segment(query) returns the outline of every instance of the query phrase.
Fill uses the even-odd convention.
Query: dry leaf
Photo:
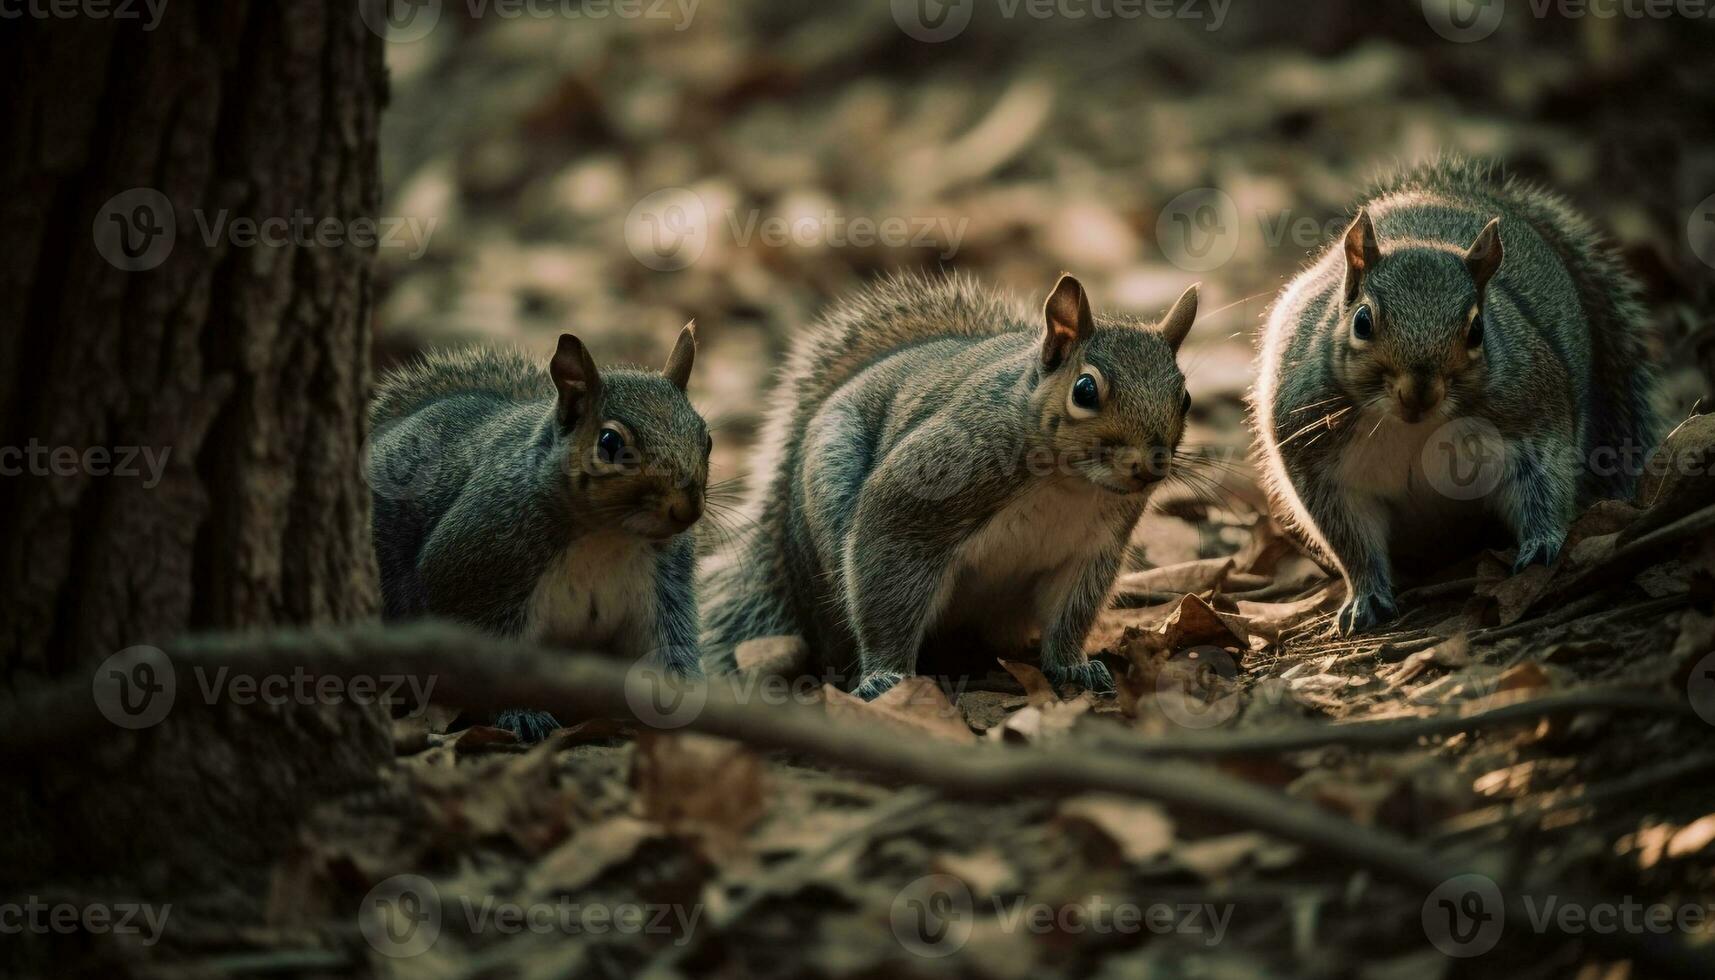
[[[959,743],[975,743],[976,736],[965,723],[963,715],[948,699],[933,678],[914,676],[904,679],[873,702],[866,702],[855,696],[831,687],[821,687],[821,696],[828,714],[832,717],[863,723],[879,723],[906,733],[932,736]]]
[[[995,848],[984,848],[967,854],[942,854],[936,856],[933,866],[935,872],[948,874],[964,882],[971,890],[973,897],[981,899],[1010,890],[1016,886],[1017,872],[1010,862]]]
[[[1169,851],[1174,843],[1174,823],[1159,805],[1107,794],[1086,794],[1064,802],[1059,808],[1058,819],[1061,823],[1074,822],[1086,824],[1101,832],[1115,845],[1127,861],[1140,862],[1152,860]]]
[[[1311,595],[1292,602],[1282,603],[1266,603],[1241,600],[1237,602],[1238,611],[1251,631],[1272,641],[1277,641],[1282,633],[1337,608],[1345,595],[1343,582],[1333,581]]]
[[[1715,840],[1715,813],[1697,819],[1674,833],[1667,845],[1667,856],[1671,858],[1687,857],[1707,849]]]
[[[1524,663],[1515,666],[1502,673],[1494,689],[1498,692],[1532,691],[1550,687],[1553,682],[1548,672],[1540,663]]]
[[[1117,579],[1113,591],[1116,596],[1131,595],[1164,595],[1203,592],[1220,584],[1234,567],[1234,560],[1229,557],[1203,559],[1162,567],[1127,573]]]
[[[738,644],[734,652],[737,670],[766,676],[797,677],[808,672],[810,661],[809,648],[803,637],[795,634],[755,638]]]
[[[1241,832],[1179,844],[1172,852],[1173,859],[1206,880],[1220,880],[1228,878],[1241,866],[1248,862],[1268,871],[1290,865],[1298,857],[1298,849],[1292,845],[1279,842],[1255,832]]]
[[[1218,612],[1202,599],[1193,595],[1186,595],[1181,599],[1177,608],[1158,631],[1166,638],[1168,648],[1175,649],[1198,645],[1210,645],[1248,650],[1248,632],[1243,617]]]
[[[745,834],[767,809],[767,783],[764,763],[740,743],[692,733],[663,733],[644,729],[639,734],[630,777],[642,817],[657,822],[676,835],[696,839],[704,845],[704,856],[717,860],[739,851]]]
[[[546,896],[576,893],[609,868],[629,860],[644,841],[661,836],[660,827],[635,817],[620,814],[579,832],[543,857],[530,872],[527,888],[533,895]]]
[[[1015,661],[999,660],[1001,666],[1018,681],[1024,690],[1029,704],[1036,707],[1042,707],[1060,701],[1059,697],[1053,686],[1039,669],[1029,664]]]

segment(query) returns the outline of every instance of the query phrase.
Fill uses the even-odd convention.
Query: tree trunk
[[[131,16],[58,18],[46,3],[0,23],[0,65],[8,106],[0,122],[6,193],[0,200],[0,515],[0,696],[51,679],[83,677],[115,651],[197,630],[352,622],[372,615],[378,600],[361,458],[368,379],[372,243],[357,240],[378,206],[377,127],[386,91],[381,37],[367,28],[352,0],[125,2],[103,8]],[[124,731],[8,780],[0,795],[0,864],[22,879],[34,869],[196,864],[255,857],[260,835],[289,831],[291,817],[329,786],[349,785],[388,753],[384,720],[376,713],[298,705],[277,709],[196,704],[147,730]],[[193,702],[191,678],[179,678],[178,704]]]

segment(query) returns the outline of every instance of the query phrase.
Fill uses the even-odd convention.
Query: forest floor
[[[322,804],[271,878],[262,921],[206,909],[143,958],[143,972],[543,976],[1111,977],[1612,978],[1715,973],[1715,541],[1707,476],[1649,480],[1635,503],[1605,502],[1581,517],[1560,563],[1512,577],[1507,553],[1484,553],[1405,592],[1400,622],[1350,640],[1328,629],[1341,589],[1268,522],[1243,451],[1253,328],[1275,290],[1341,223],[1363,183],[1392,164],[1449,148],[1504,158],[1512,170],[1563,189],[1615,235],[1647,284],[1676,423],[1709,388],[1715,299],[1685,220],[1715,187],[1715,162],[1683,148],[1715,112],[1715,97],[1661,66],[1693,61],[1698,41],[1659,24],[1543,23],[1475,45],[1446,44],[1405,13],[1380,20],[1355,0],[1241,13],[1217,32],[1176,23],[1112,32],[1091,25],[974,23],[958,42],[925,46],[903,35],[881,4],[841,5],[805,20],[790,5],[708,4],[691,29],[593,22],[574,32],[530,18],[437,33],[389,53],[396,83],[385,135],[388,212],[435,221],[422,253],[382,249],[378,295],[378,365],[445,342],[496,337],[546,350],[562,328],[581,334],[599,359],[658,362],[682,322],[697,317],[705,344],[691,392],[717,425],[716,475],[742,479],[769,377],[794,329],[837,295],[888,269],[954,267],[1025,296],[1042,295],[1062,268],[1080,275],[1098,308],[1156,316],[1189,281],[1205,281],[1204,315],[1183,357],[1196,408],[1190,438],[1228,454],[1213,495],[1163,496],[1137,530],[1131,562],[1089,645],[1120,681],[1115,696],[1053,691],[1027,662],[904,685],[872,705],[817,685],[765,689],[885,745],[866,758],[588,717],[532,749],[440,710],[396,723],[398,757],[372,792]],[[1664,459],[1707,475],[1715,429],[1704,415],[1682,425]],[[788,642],[754,650],[749,683],[790,670],[798,652]],[[899,240],[858,241],[854,218],[904,221]],[[1226,216],[1209,242],[1184,237],[1202,205]],[[1120,764],[1160,788],[1085,778]],[[1035,774],[1001,791],[972,789],[992,772]],[[771,242],[762,224],[774,217],[811,234]],[[927,746],[948,765],[885,765]]]

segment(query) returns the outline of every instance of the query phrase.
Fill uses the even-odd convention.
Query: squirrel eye
[[[1482,345],[1484,337],[1485,314],[1480,312],[1473,318],[1466,335],[1466,344],[1469,349],[1477,349]]]
[[[1081,374],[1075,381],[1072,390],[1072,400],[1075,405],[1081,408],[1093,411],[1099,408],[1100,398],[1098,385],[1095,379],[1091,374]]]
[[[713,441],[712,434],[707,434],[705,438],[705,458],[712,453]]]
[[[1188,416],[1192,406],[1192,400],[1187,390],[1182,396],[1181,409],[1182,416]]]
[[[1365,304],[1358,307],[1352,318],[1352,336],[1360,341],[1366,341],[1371,338],[1373,331],[1373,316],[1369,306]]]
[[[598,435],[596,446],[598,458],[605,463],[614,463],[625,448],[625,438],[620,432],[612,428],[603,428]]]

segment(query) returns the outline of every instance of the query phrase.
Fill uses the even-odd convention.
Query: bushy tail
[[[712,674],[735,670],[737,645],[755,638],[803,633],[794,616],[779,565],[778,546],[759,540],[767,536],[761,528],[752,528],[732,548],[704,559],[698,587],[701,598],[702,656],[705,670]]]

